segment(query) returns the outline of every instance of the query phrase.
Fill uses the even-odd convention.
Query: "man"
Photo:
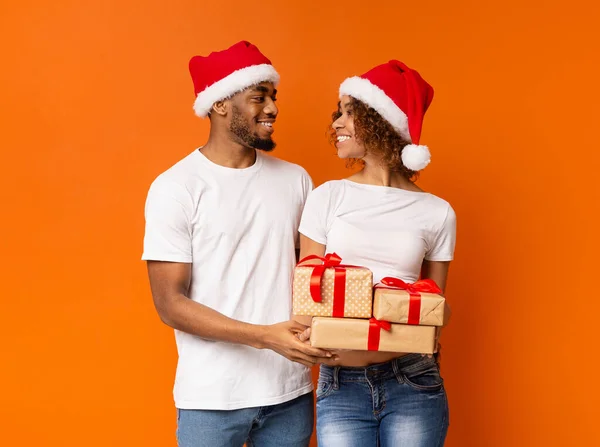
[[[269,60],[252,43],[240,42],[226,50],[190,59],[190,71],[196,92],[195,113],[201,117],[209,117],[211,126],[208,142],[159,176],[150,187],[146,204],[146,228],[143,259],[148,261],[148,271],[154,303],[162,321],[174,328],[179,356],[174,389],[175,404],[178,410],[178,442],[180,447],[257,446],[308,446],[313,427],[313,396],[309,367],[331,354],[302,343],[296,336],[307,328],[291,319],[291,286],[299,221],[306,197],[312,188],[311,179],[302,167],[262,154],[276,147],[271,137],[278,112],[275,88],[280,78]]]

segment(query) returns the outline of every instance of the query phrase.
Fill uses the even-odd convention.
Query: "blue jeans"
[[[196,410],[178,409],[177,439],[179,447],[242,447],[245,442],[248,447],[308,447],[313,428],[314,416],[313,397],[312,392],[290,401],[276,405],[235,410]]]
[[[434,447],[443,446],[449,423],[448,403],[436,359],[416,354],[410,354],[386,363],[360,368],[321,366],[317,391],[317,434],[319,447]]]

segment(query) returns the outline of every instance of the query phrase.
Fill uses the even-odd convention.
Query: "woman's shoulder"
[[[449,202],[445,199],[433,193],[429,192],[425,192],[424,196],[426,197],[428,202],[431,206],[443,209],[451,208],[451,206]]]
[[[307,201],[307,206],[310,208],[325,208],[331,213],[335,213],[338,209],[343,201],[344,194],[343,189],[343,184],[341,180],[332,180],[323,183],[314,189],[312,191],[309,195]]]
[[[331,180],[323,183],[318,186],[313,190],[311,194],[324,195],[330,196],[339,194],[339,193],[343,187],[343,180]]]
[[[456,216],[455,212],[451,204],[445,199],[441,197],[431,193],[427,193],[424,197],[426,197],[425,203],[430,213],[438,219],[442,223],[448,220],[455,220]]]

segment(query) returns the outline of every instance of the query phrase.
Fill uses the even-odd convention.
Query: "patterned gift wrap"
[[[341,258],[333,253],[324,257],[311,257],[303,259],[301,263],[311,259],[320,259],[324,263],[309,265],[299,265],[295,268],[293,286],[293,311],[294,315],[363,318],[370,318],[372,314],[372,280],[373,276],[371,271],[363,267],[347,266],[341,264]]]

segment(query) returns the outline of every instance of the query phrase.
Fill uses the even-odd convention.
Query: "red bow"
[[[371,318],[369,321],[368,344],[368,351],[379,351],[380,335],[381,329],[388,331],[392,330],[391,329],[391,323],[386,321],[378,320],[375,318]]]
[[[305,266],[317,266],[325,268],[330,267],[334,267],[340,265],[342,258],[335,253],[327,254],[323,257],[316,255],[310,255],[305,257],[298,262],[298,265],[302,264],[306,261],[313,259],[317,259],[321,260],[324,264],[308,264]]]
[[[334,287],[333,308],[332,317],[344,317],[345,301],[346,267],[354,268],[355,266],[341,264],[341,257],[335,253],[327,254],[323,257],[315,255],[308,256],[299,261],[298,266],[314,267],[310,279],[310,293],[314,302],[322,302],[321,289],[321,282],[325,269],[330,268],[335,268]],[[322,264],[313,264],[299,265],[310,259],[318,259],[322,261]]]
[[[376,284],[375,288],[389,288],[402,290],[406,290],[410,295],[408,318],[407,324],[416,325],[420,324],[421,298],[421,293],[426,293],[441,294],[442,291],[433,280],[429,279],[420,280],[412,284],[405,283],[405,282],[398,278],[392,277],[385,277],[381,281],[381,283],[388,287],[384,287]]]

